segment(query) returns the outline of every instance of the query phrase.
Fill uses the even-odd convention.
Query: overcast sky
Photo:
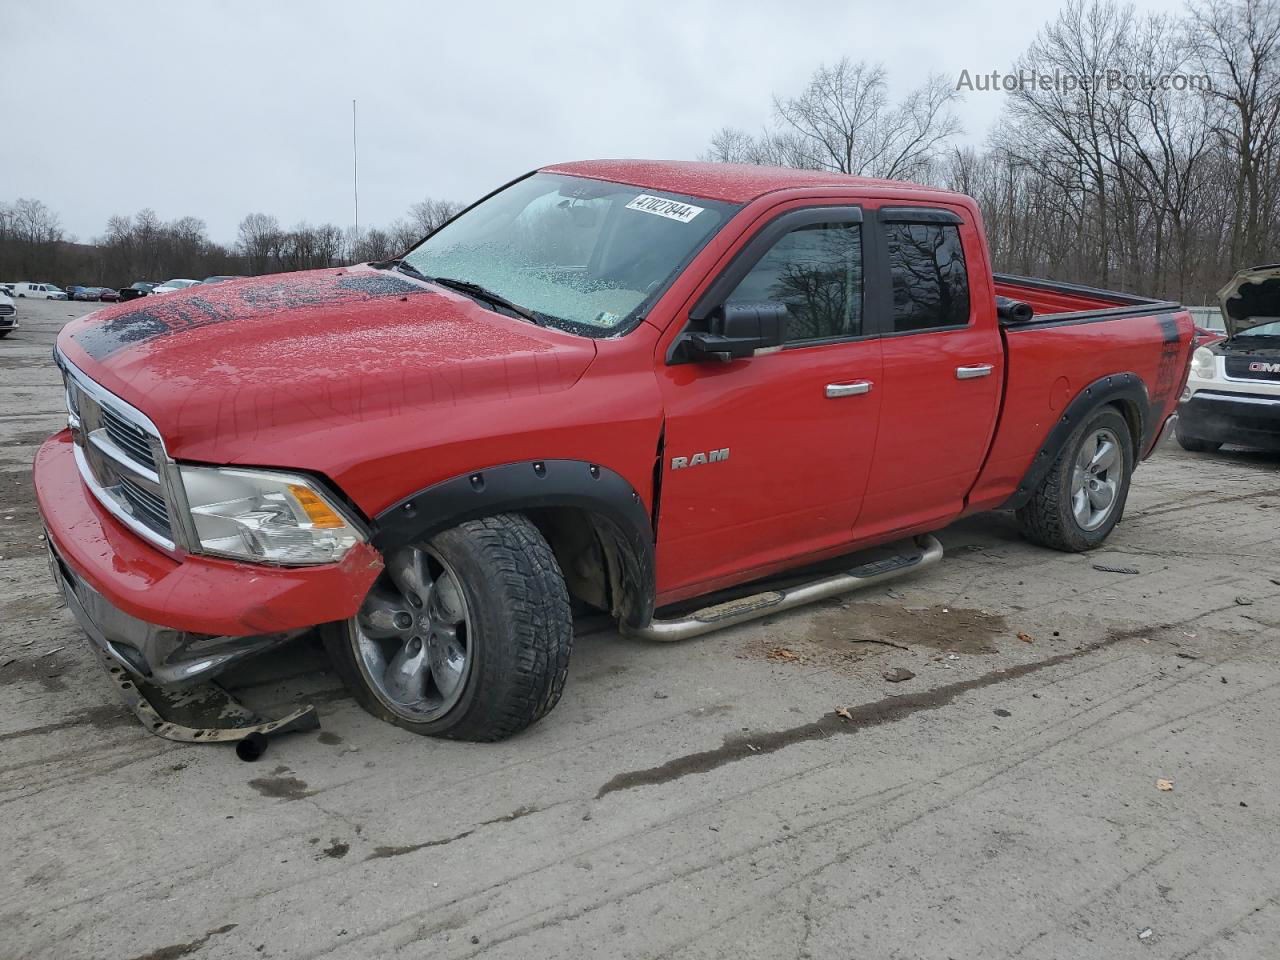
[[[722,124],[756,130],[769,119],[771,95],[796,93],[817,64],[844,56],[885,62],[895,91],[907,90],[932,69],[950,75],[1007,68],[1057,7],[1006,0],[918,0],[906,5],[867,0],[813,3],[562,3],[264,2],[84,2],[1,0],[0,115],[6,120],[0,155],[0,201],[35,196],[57,210],[67,230],[84,240],[100,234],[108,216],[152,206],[164,220],[190,214],[206,220],[212,239],[232,242],[241,216],[252,211],[272,212],[287,227],[301,220],[349,225],[352,217],[351,99],[358,99],[360,220],[363,225],[386,224],[426,195],[468,201],[527,170],[555,161],[603,157],[695,158]],[[1000,110],[1002,93],[971,93],[959,110],[969,138],[980,141]],[[1179,0],[1141,0],[1140,9],[1181,10]]]

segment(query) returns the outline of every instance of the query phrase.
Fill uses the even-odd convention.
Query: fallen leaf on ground
[[[848,708],[844,707],[839,707],[834,711],[837,716],[847,720],[852,720],[853,718]]]
[[[1161,791],[1166,792],[1172,791],[1174,787],[1174,783],[1173,780],[1161,778],[1156,780],[1156,788]]]
[[[797,659],[797,655],[789,649],[784,647],[779,647],[770,651],[768,655],[768,659],[777,660],[792,660]]]
[[[1017,632],[1017,638],[1023,642],[1028,643],[1033,643],[1035,639],[1028,634],[1024,632]]]

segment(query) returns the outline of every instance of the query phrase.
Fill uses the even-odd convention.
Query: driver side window
[[[784,235],[743,278],[728,298],[728,302],[776,301],[786,304],[789,314],[785,340],[789,343],[860,336],[862,332],[863,298],[861,223],[819,223],[797,228]]]

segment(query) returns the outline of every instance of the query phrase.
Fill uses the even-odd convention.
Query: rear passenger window
[[[969,295],[966,266],[958,227],[948,223],[884,223],[893,288],[893,332],[910,332],[942,327],[966,325],[969,321]]]
[[[859,223],[819,223],[795,229],[782,237],[739,283],[727,300],[733,302],[778,301],[787,305],[789,312],[786,340],[791,342],[860,336],[862,332],[863,271],[862,264],[861,227]]]

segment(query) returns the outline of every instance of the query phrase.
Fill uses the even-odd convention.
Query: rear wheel
[[[1058,550],[1077,552],[1093,549],[1104,541],[1121,518],[1127,497],[1134,459],[1132,437],[1127,421],[1113,408],[1108,407],[1094,413],[1073,433],[1028,503],[1017,510],[1017,517],[1023,533],[1030,541]]]
[[[322,627],[321,636],[337,670],[359,703],[373,715],[416,733],[479,741],[500,740],[521,731],[549,712],[561,697],[574,638],[567,589],[549,545],[534,525],[522,515],[506,514],[463,523],[427,541],[392,551],[356,618]]]
[[[11,329],[0,330],[0,339],[7,337],[11,331]]]
[[[1179,445],[1185,450],[1191,452],[1206,453],[1215,452],[1223,445],[1219,442],[1208,441],[1186,435],[1176,423],[1175,425],[1175,437]]]

